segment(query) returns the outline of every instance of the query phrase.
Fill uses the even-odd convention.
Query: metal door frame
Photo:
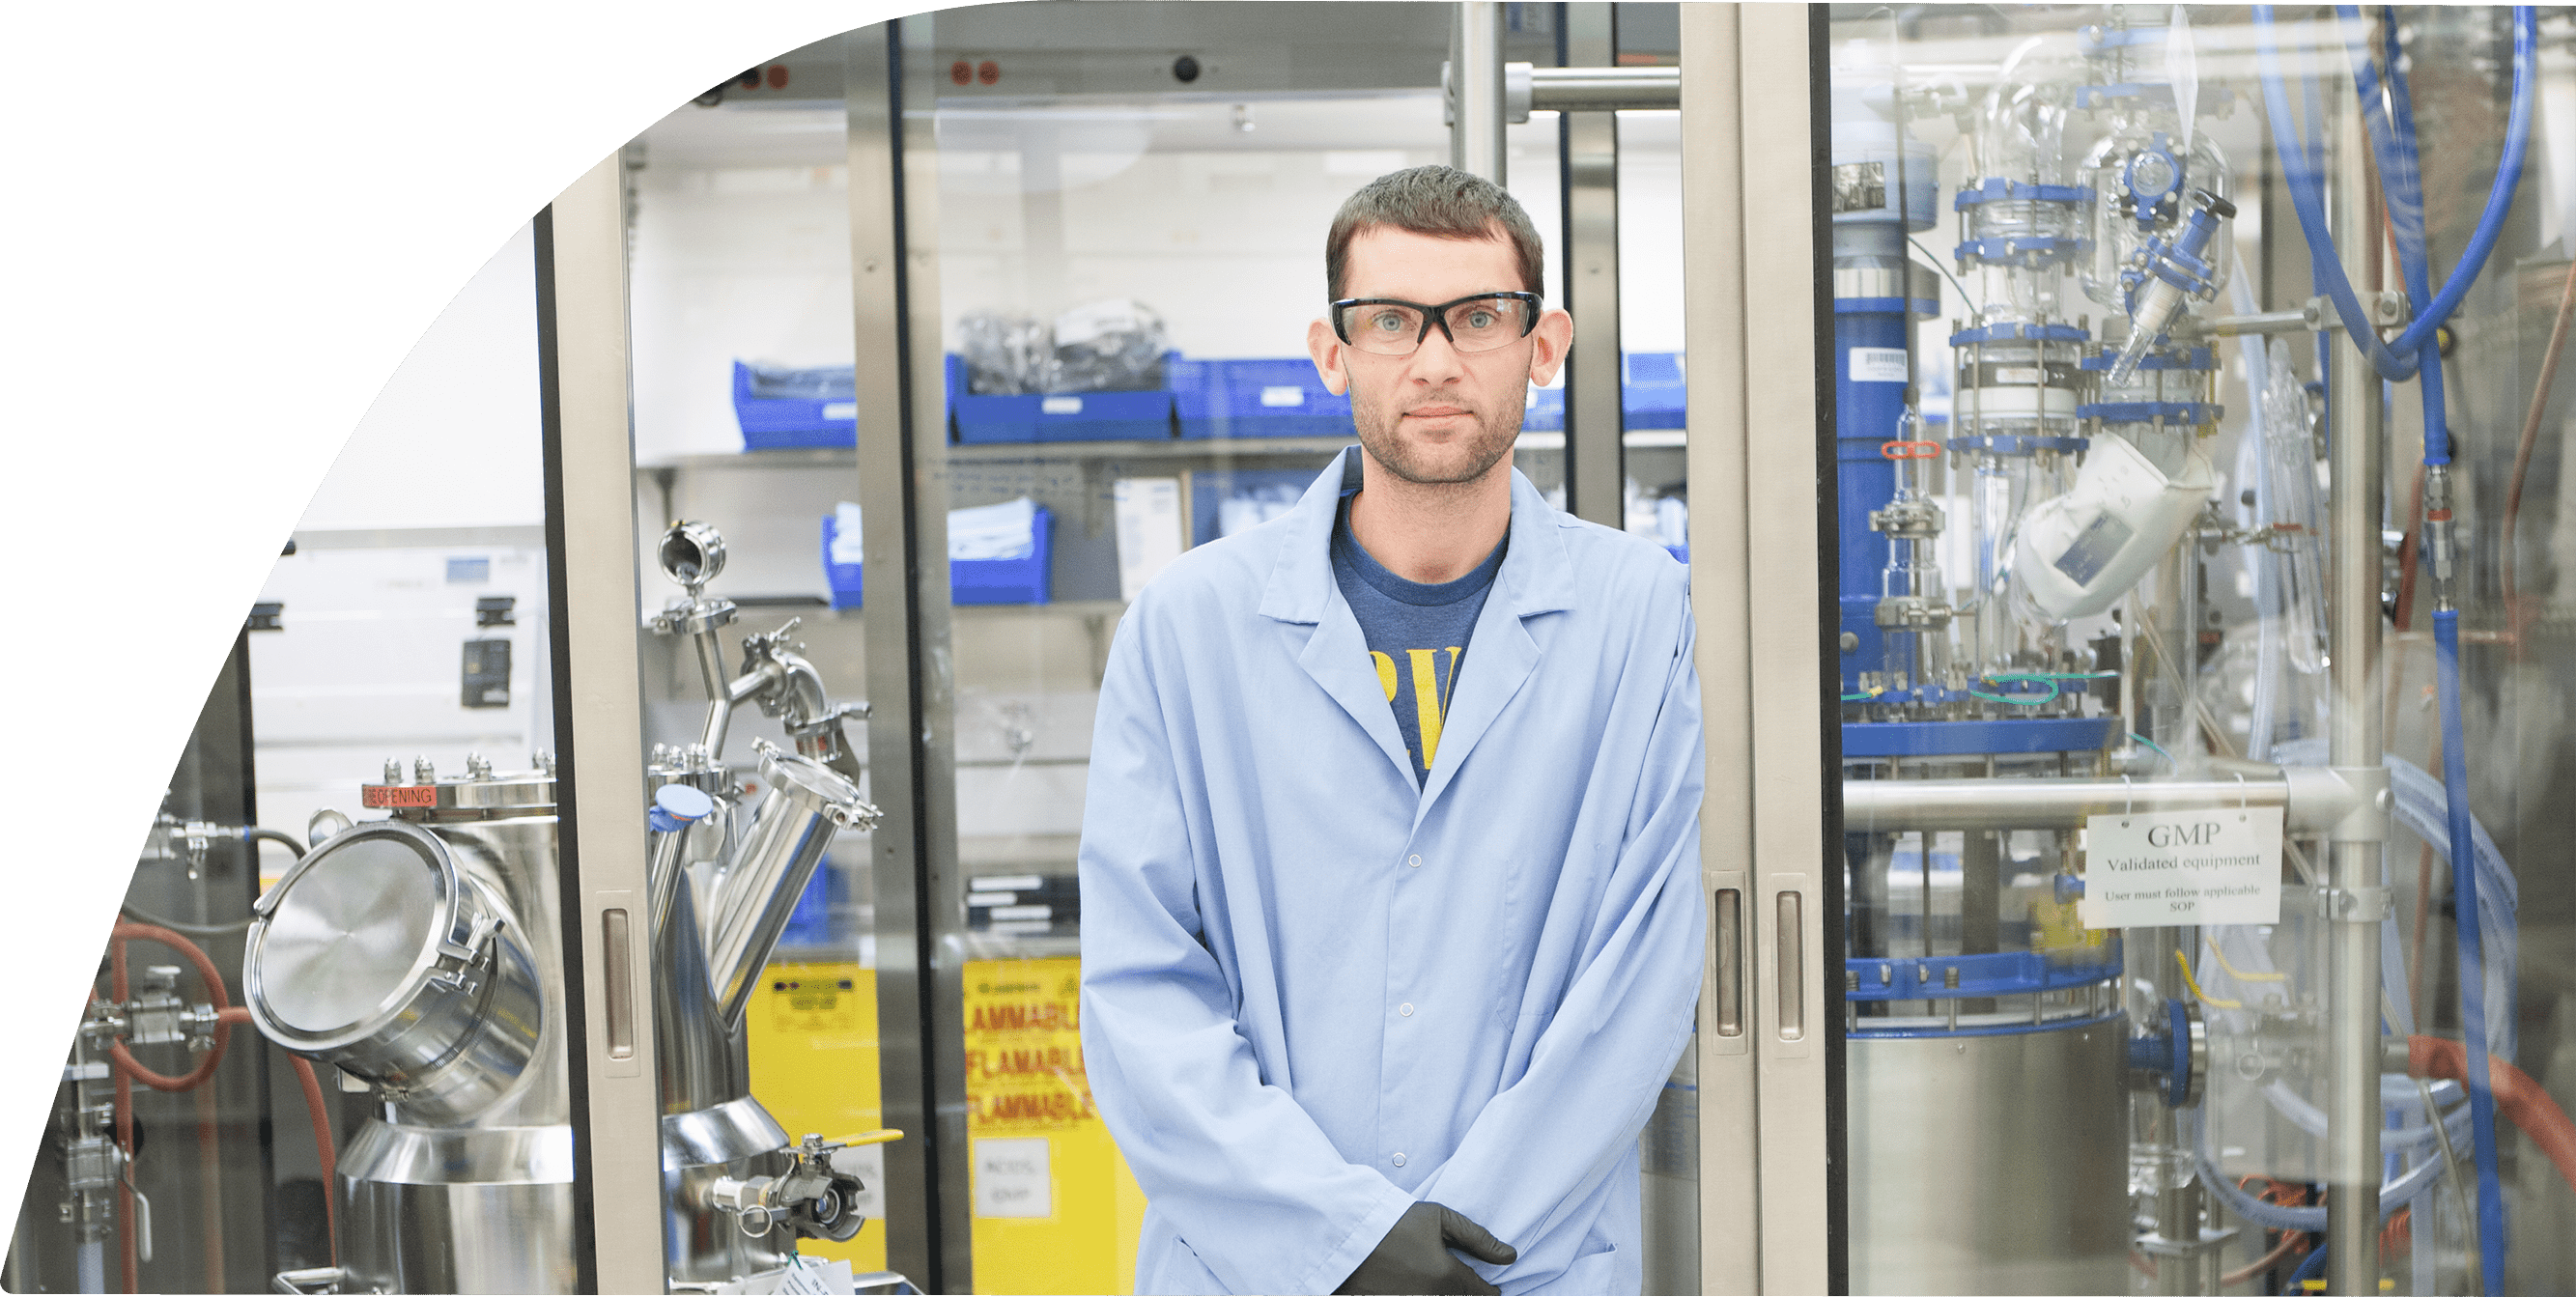
[[[930,1292],[971,1292],[973,1266],[964,1062],[965,888],[958,869],[950,577],[947,553],[947,424],[940,288],[934,16],[918,15],[855,30],[844,39],[857,391],[857,498],[864,510],[870,794],[885,814],[871,837],[882,1107],[886,1125],[908,1133],[886,1151],[886,1200],[922,1204],[914,1213],[886,1217],[888,1265]]]
[[[613,154],[587,172],[535,218],[535,251],[542,420],[559,832],[563,886],[572,895],[563,908],[576,1203],[574,1235],[578,1284],[586,1292],[662,1292],[665,1285],[661,1161],[646,910],[642,711],[637,635],[641,621],[635,537],[627,269],[622,162]]]
[[[1683,191],[1693,579],[1708,756],[1702,874],[1712,900],[1712,930],[1700,1018],[1702,1292],[1823,1292],[1843,1289],[1842,1025],[1823,970],[1841,935],[1839,733],[1824,687],[1836,632],[1826,588],[1833,579],[1830,352],[1817,333],[1830,314],[1822,276],[1823,95],[1822,6],[1700,4],[1681,9]],[[1811,501],[1806,523],[1783,503]],[[1808,259],[1776,254],[1798,245],[1812,249]]]

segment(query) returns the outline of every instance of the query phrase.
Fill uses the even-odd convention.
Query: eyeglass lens
[[[1500,348],[1525,336],[1529,304],[1513,298],[1490,298],[1450,304],[1443,315],[1452,346],[1460,352],[1478,352]],[[1373,354],[1406,355],[1416,350],[1425,333],[1425,309],[1398,303],[1364,303],[1343,308],[1343,333],[1354,347]]]

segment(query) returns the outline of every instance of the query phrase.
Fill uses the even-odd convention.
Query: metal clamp
[[[2324,887],[2315,891],[2320,912],[2329,921],[2378,924],[2392,915],[2393,910],[2391,889],[2383,887],[2342,888]]]

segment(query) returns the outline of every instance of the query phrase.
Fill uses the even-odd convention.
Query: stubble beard
[[[1398,479],[1417,486],[1462,487],[1483,481],[1512,451],[1523,422],[1521,408],[1475,413],[1478,432],[1468,440],[1425,453],[1426,448],[1407,441],[1398,431],[1403,411],[1389,411],[1368,400],[1354,399],[1354,423],[1364,449],[1379,464]],[[1431,461],[1434,456],[1462,455],[1464,460],[1443,465]]]

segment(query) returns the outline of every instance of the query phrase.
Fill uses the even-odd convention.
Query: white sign
[[[1849,377],[1851,382],[1888,382],[1903,383],[1908,380],[1907,352],[1901,348],[1854,346],[1849,351]]]
[[[1133,602],[1144,586],[1187,547],[1181,520],[1180,480],[1176,478],[1121,478],[1114,483],[1113,492],[1122,599]]]
[[[1019,1218],[1046,1218],[1052,1216],[1050,1158],[1050,1141],[1043,1136],[1026,1138],[986,1138],[972,1140],[975,1212],[978,1217]]]
[[[2283,820],[2280,808],[2221,807],[2207,810],[2093,815],[2087,821],[2083,896],[2078,901],[2078,917],[2085,928],[2149,927],[2212,924],[2266,924],[2278,922]]]

